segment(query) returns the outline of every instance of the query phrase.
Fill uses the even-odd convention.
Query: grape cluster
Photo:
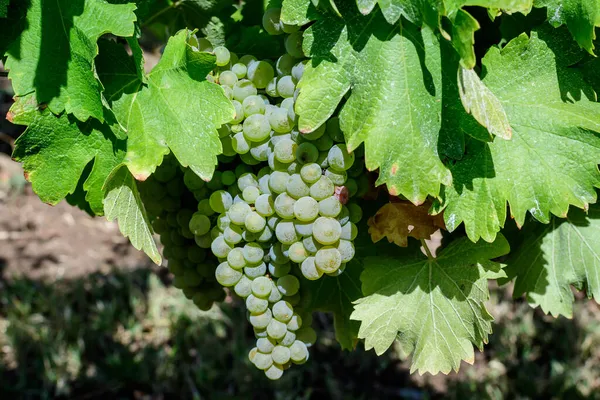
[[[163,249],[163,254],[168,263],[168,268],[175,277],[172,285],[178,288],[202,310],[209,310],[215,302],[221,302],[225,297],[225,291],[215,280],[215,271],[219,261],[209,251],[212,237],[203,235],[202,227],[197,226],[198,217],[204,210],[196,211],[196,205],[210,194],[210,183],[206,184],[190,170],[182,168],[172,156],[168,156],[152,176],[139,185],[140,193],[152,223],[154,231],[159,234]]]
[[[303,75],[305,63],[301,47],[302,33],[295,27],[286,26],[279,21],[279,10],[271,9],[266,12],[263,21],[266,30],[272,34],[289,33],[285,40],[286,53],[275,61],[258,59],[249,55],[239,57],[222,46],[212,48],[201,39],[196,41],[200,51],[212,51],[216,56],[217,69],[209,76],[210,80],[220,85],[236,110],[235,118],[219,130],[223,151],[222,160],[231,161],[241,159],[234,171],[217,171],[208,186],[213,190],[208,199],[201,200],[189,226],[201,247],[206,246],[210,237],[210,248],[220,262],[215,272],[217,281],[244,299],[257,340],[249,355],[250,360],[271,379],[279,379],[291,363],[302,364],[309,358],[308,348],[316,341],[316,333],[311,327],[311,313],[300,308],[303,303],[300,288],[303,279],[315,280],[325,275],[336,276],[343,273],[346,265],[355,255],[353,241],[357,233],[356,223],[362,218],[362,209],[351,200],[365,193],[368,188],[361,151],[348,152],[336,116],[312,132],[304,135],[298,131],[294,105],[298,94],[297,85]],[[217,214],[213,229],[206,209]]]

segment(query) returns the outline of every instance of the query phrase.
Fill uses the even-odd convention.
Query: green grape
[[[263,354],[259,352],[257,352],[257,353],[254,357],[253,362],[255,366],[259,369],[264,370],[268,370],[273,364],[273,362],[270,354]]]
[[[264,251],[260,245],[256,243],[248,243],[244,246],[243,251],[244,257],[249,264],[256,264],[261,262],[264,256]]]
[[[274,147],[274,153],[275,159],[283,163],[290,163],[295,160],[295,153],[297,146],[296,142],[295,142],[290,139],[283,139],[278,142]]]
[[[245,116],[247,117],[251,115],[258,114],[264,114],[265,108],[265,104],[262,98],[257,95],[252,95],[254,96],[249,96],[244,99],[242,103],[244,111]]]
[[[346,206],[342,205],[342,208],[339,215],[336,218],[340,224],[341,225],[343,226],[344,225],[350,221],[350,215],[349,210]]]
[[[206,183],[207,188],[211,190],[218,190],[222,188],[223,187],[221,179],[221,171],[215,171],[212,176],[211,180]]]
[[[183,275],[184,271],[184,267],[182,262],[179,261],[174,259],[170,259],[169,261],[168,259],[168,267],[169,271],[175,275],[180,276],[178,275]]]
[[[269,338],[259,338],[256,343],[257,345],[257,349],[261,352],[266,354],[270,354],[276,345],[276,342]]]
[[[230,266],[234,269],[239,270],[243,269],[246,265],[246,261],[244,257],[243,252],[241,248],[234,248],[229,252],[227,256],[227,260]]]
[[[322,169],[327,169],[329,166],[327,158],[328,152],[320,152],[319,157],[316,162]]]
[[[207,280],[211,280],[215,278],[215,265],[211,262],[207,262],[209,263],[203,263],[199,264],[196,268],[196,270],[200,275],[201,276]]]
[[[256,60],[258,59],[254,56],[252,55],[243,55],[238,61],[247,67],[254,62],[258,61]]]
[[[182,209],[180,210],[179,210],[176,216],[178,227],[183,227],[188,226],[194,212],[190,210],[186,209]]]
[[[348,196],[351,198],[355,196],[358,192],[358,186],[355,179],[350,178],[346,181],[345,185],[348,191]]]
[[[254,142],[251,144],[250,153],[251,156],[258,161],[264,162],[268,160],[268,156],[270,149],[270,144],[269,139],[266,139],[261,142]]]
[[[246,173],[241,174],[238,179],[238,187],[242,192],[246,187],[250,186],[253,186],[258,187],[258,182],[257,178],[254,174],[250,172],[246,172]]]
[[[246,76],[247,72],[247,66],[242,63],[238,62],[232,66],[231,71],[236,75],[238,79],[242,79]]]
[[[296,173],[291,175],[287,182],[286,187],[287,194],[291,196],[292,198],[297,199],[308,196],[310,192],[309,186],[305,183],[300,174]]]
[[[243,238],[243,230],[240,226],[234,225],[232,224],[224,229],[223,233],[223,237],[227,243],[232,244],[230,245],[235,245],[241,242]]]
[[[281,378],[284,372],[282,367],[278,365],[274,364],[269,367],[270,368],[264,369],[265,373],[265,376],[270,380],[277,380]]]
[[[302,61],[294,65],[291,72],[292,77],[297,81],[300,81],[303,75],[307,61]],[[296,40],[300,40],[300,43],[302,39],[300,36],[300,39],[296,38]],[[300,46],[300,51],[302,51],[301,47]],[[302,57],[296,57],[299,58],[303,58],[304,56]]]
[[[277,279],[277,287],[281,293],[285,296],[291,296],[295,295],[298,291],[300,285],[298,280],[295,276],[291,275],[287,275]]]
[[[270,126],[275,132],[280,133],[288,133],[293,129],[294,125],[294,120],[290,118],[288,114],[288,110],[283,108],[278,108],[271,111],[268,117],[268,119]]]
[[[266,225],[266,219],[256,212],[252,210],[247,216],[245,220],[245,226],[247,230],[253,233],[257,233],[261,232],[265,229]]]
[[[283,194],[286,190],[287,182],[289,178],[289,174],[287,172],[279,171],[275,171],[270,175],[269,182],[269,186],[271,190],[275,193],[279,193]]]
[[[216,222],[216,226],[222,231],[223,231],[228,227],[230,226],[230,220],[226,213],[221,213],[217,218]]]
[[[232,249],[232,246],[226,242],[224,238],[220,236],[214,239],[211,245],[211,249],[214,255],[220,258],[225,258]]]
[[[265,329],[254,328],[253,330],[256,338],[264,338],[268,337],[268,335],[265,327]]]
[[[245,117],[242,103],[241,102],[236,100],[232,100],[232,106],[233,104],[235,110],[235,114],[234,118],[228,123],[232,124],[238,124],[243,121]]]
[[[231,207],[233,203],[233,199],[230,193],[223,190],[219,190],[212,193],[209,199],[209,204],[212,209],[213,210],[218,213],[223,213],[227,211]]]
[[[177,173],[177,167],[173,164],[168,163],[166,157],[163,162],[159,168],[155,171],[154,176],[156,180],[163,183],[167,183],[173,181]]]
[[[303,275],[306,279],[312,280],[316,280],[320,278],[323,274],[323,272],[319,270],[316,266],[315,261],[315,257],[308,257],[301,263],[301,271]]]
[[[246,299],[246,307],[250,313],[259,314],[266,312],[268,310],[269,315],[271,312],[268,308],[268,301],[265,299],[257,297],[251,293]],[[261,328],[260,326],[256,328]]]
[[[196,245],[204,249],[207,249],[211,247],[212,239],[209,233],[201,236],[195,236],[194,238]]]
[[[234,72],[230,71],[222,71],[219,77],[219,82],[221,85],[226,86],[232,88],[238,82],[238,78],[236,74]]]
[[[173,180],[167,183],[166,188],[169,195],[169,196],[174,197],[180,197],[183,193],[185,186],[183,182],[177,179],[178,180]]]
[[[358,233],[358,230],[355,224],[351,222],[347,222],[346,224],[342,225],[341,233],[340,235],[340,239],[352,241],[355,239]]]
[[[255,209],[258,214],[264,217],[267,217],[273,215],[275,211],[274,207],[274,203],[271,195],[267,194],[262,194],[256,198],[255,203]]]
[[[258,349],[255,347],[250,350],[248,357],[251,362],[253,363],[257,353],[258,353]]]
[[[291,75],[291,72],[295,62],[294,58],[288,54],[285,54],[278,58],[278,59],[276,63],[276,70],[278,75],[280,76]]]
[[[222,262],[217,268],[215,272],[216,279],[221,285],[226,287],[233,286],[238,283],[242,276],[242,272],[231,268],[227,262]]]
[[[245,119],[243,126],[243,133],[247,140],[254,142],[259,142],[264,140],[268,138],[271,131],[271,127],[269,123],[269,119],[262,114],[254,114]]]
[[[280,107],[280,108],[289,109],[294,107],[295,101],[293,98],[286,98],[281,102]]]
[[[269,323],[266,329],[267,329],[267,333],[270,338],[277,340],[282,339],[287,331],[287,325],[273,318]]]
[[[246,139],[246,138],[243,133],[244,132],[240,132],[235,134],[232,138],[232,147],[237,154],[245,154],[249,152],[250,150],[250,144]]]
[[[283,34],[283,26],[280,20],[281,8],[268,8],[264,13],[262,19],[262,24],[265,31],[271,35],[278,35]]]
[[[350,241],[341,239],[337,245],[337,249],[341,255],[341,261],[342,263],[346,263],[353,259],[355,254],[355,249],[354,244]]]
[[[329,178],[333,184],[339,186],[343,186],[345,183],[347,179],[347,174],[344,170],[339,172],[334,170],[330,168],[328,168],[325,172],[325,176]]]
[[[262,298],[268,298],[271,292],[272,288],[272,283],[270,279],[264,276],[260,276],[262,277],[258,277],[252,281],[252,294],[257,297]]]
[[[319,212],[319,203],[313,198],[308,196],[304,196],[297,200],[294,205],[294,216],[299,220],[304,222],[313,221],[318,216]]]
[[[213,47],[211,43],[208,39],[204,38],[199,38],[197,39],[198,45],[198,49],[202,52],[213,52]]]
[[[291,261],[300,264],[309,256],[309,254],[305,248],[301,241],[300,242],[296,242],[291,245],[289,251],[289,257]]]
[[[233,92],[232,87],[223,85],[221,86],[223,90],[225,95],[229,100],[233,99]]]
[[[268,268],[269,274],[270,274],[274,277],[278,278],[286,275],[289,274],[289,273],[291,269],[291,265],[287,262],[282,264],[278,264],[274,262],[272,262],[268,264]]]
[[[342,205],[338,199],[334,196],[332,196],[322,200],[318,203],[319,213],[321,216],[334,218],[338,216],[342,209]]]
[[[290,321],[294,313],[294,310],[291,304],[286,301],[281,300],[274,304],[272,308],[272,313],[274,318],[281,322],[286,323]]]
[[[290,349],[287,347],[281,345],[277,345],[273,350],[271,355],[274,363],[279,364],[284,364],[290,361]]]
[[[218,237],[222,236],[222,232],[220,231],[218,227],[215,226],[211,229],[210,234],[213,240],[217,238]]]
[[[313,222],[304,222],[296,220],[294,222],[294,226],[297,233],[300,237],[312,236],[313,228]]]
[[[327,129],[326,129],[328,134],[334,142],[343,142],[344,140],[344,136],[340,128],[339,119],[338,117],[331,117],[327,122]]]
[[[273,237],[273,231],[267,226],[266,225],[262,231],[258,233],[258,238],[257,236],[256,241],[261,242],[269,242]]]
[[[349,212],[350,222],[357,224],[362,218],[363,214],[361,207],[357,204],[355,203],[351,203],[347,205],[347,207]]]
[[[275,282],[271,281],[272,286],[271,291],[271,292],[268,299],[269,303],[276,303],[276,302],[281,300],[283,297],[282,295],[277,288]]]
[[[274,243],[269,250],[269,257],[271,261],[272,262],[278,264],[284,264],[288,262],[289,260],[288,256],[284,252],[281,243]]]
[[[224,185],[228,186],[233,185],[236,181],[236,177],[233,171],[224,171],[222,174],[221,178]]]
[[[289,348],[290,354],[290,358],[293,362],[297,364],[301,364],[306,362],[309,356],[308,348],[307,348],[306,344],[299,340],[296,340]]]
[[[287,139],[292,139],[291,137],[291,133],[287,132],[288,133],[280,133],[273,131],[271,134],[271,139],[270,139],[273,146],[275,146],[280,140]],[[278,107],[273,106],[277,109],[279,109],[279,107]]]
[[[297,331],[296,330],[297,340],[302,342],[308,347],[312,346],[316,341],[317,337],[315,330],[306,324],[304,326]]]
[[[315,220],[313,228],[313,237],[320,243],[324,245],[330,245],[336,243],[340,239],[341,233],[341,225],[336,219],[328,217],[320,217]]]
[[[304,58],[305,56],[302,50],[302,34],[301,30],[296,32],[292,33],[285,39],[285,47],[288,54],[295,58]]]
[[[290,219],[294,218],[294,208],[296,201],[290,196],[286,193],[280,193],[276,198],[274,204],[275,210],[278,216],[284,219]]]
[[[232,139],[231,135],[220,139],[222,146],[223,150],[222,154],[218,156],[218,160],[223,163],[226,163],[232,161],[234,156],[237,154],[235,150],[234,151],[232,143]]]
[[[256,88],[260,89],[264,89],[273,78],[275,74],[272,66],[267,62],[263,61],[259,61],[249,65],[247,72],[248,77],[254,84]]]
[[[324,135],[326,131],[326,126],[327,125],[323,124],[317,128],[312,132],[308,133],[303,133],[302,136],[304,139],[312,141],[316,140],[324,136]],[[325,150],[329,150],[329,146],[328,148]]]
[[[299,238],[296,232],[293,221],[282,221],[277,224],[275,231],[276,236],[279,241],[284,244],[291,244],[299,240]]]
[[[265,89],[266,94],[274,98],[279,97],[279,95],[277,91],[277,79],[275,76],[267,85]],[[278,107],[275,106],[266,106],[265,111],[265,116],[269,116],[272,111]]]
[[[256,186],[248,186],[242,190],[242,197],[247,203],[251,204],[255,203],[256,199],[260,196],[260,191],[258,187]]]
[[[259,178],[259,188],[263,194],[267,194],[269,195],[271,194],[270,185],[269,187],[270,174]]]
[[[277,91],[280,96],[284,98],[290,98],[294,96],[294,92],[296,88],[293,78],[289,75],[278,78],[277,83]],[[235,96],[235,87],[234,89],[234,98]],[[286,114],[287,116],[287,110],[285,110]]]
[[[249,96],[256,95],[257,93],[257,89],[251,81],[246,79],[242,79],[237,82],[233,87],[233,98],[239,102],[243,102],[244,99]]]
[[[335,247],[329,246],[325,246],[318,250],[315,256],[315,264],[317,268],[325,273],[332,273],[336,271],[340,266],[342,261],[342,256],[339,251]]]
[[[272,230],[274,230],[275,229],[277,224],[281,221],[281,218],[275,214],[267,219],[267,226]]]
[[[300,164],[307,164],[314,163],[317,159],[319,155],[319,151],[315,145],[309,142],[305,142],[300,144],[297,148],[296,153],[296,158]]]
[[[197,175],[190,169],[186,169],[184,173],[184,183],[187,188],[192,191],[198,190],[203,188],[205,184],[205,182]],[[162,186],[161,189],[162,191]]]
[[[293,332],[297,331],[301,327],[303,323],[302,319],[298,313],[294,313],[291,318],[287,324],[287,327],[288,331],[292,331]],[[294,337],[295,339],[295,335],[294,333]]]
[[[259,264],[252,266],[248,266],[244,268],[244,272],[248,278],[253,279],[254,279],[265,274],[267,270],[266,264],[264,262],[260,262]]]
[[[157,219],[152,222],[152,227],[155,233],[161,234],[168,231],[169,227],[167,222],[163,219]]]
[[[342,263],[338,269],[332,273],[327,273],[328,276],[336,277],[342,274],[344,271],[346,267],[346,263]]]
[[[315,200],[320,201],[333,195],[335,190],[334,184],[332,183],[330,179],[325,176],[321,176],[318,181],[310,186],[310,196],[314,198]]]
[[[329,150],[328,155],[328,163],[330,168],[336,171],[342,172],[348,170],[353,165],[355,158],[354,153],[348,153],[346,146],[342,144],[336,144]]]
[[[188,248],[187,256],[188,260],[189,260],[195,264],[198,264],[204,261],[206,257],[206,253],[203,249],[196,246],[192,246]]]
[[[251,293],[251,288],[252,280],[250,279],[245,275],[243,275],[239,282],[234,286],[234,292],[239,296],[243,298],[244,298],[248,297]]]
[[[228,211],[228,215],[231,221],[235,224],[240,225],[244,225],[246,217],[251,211],[251,207],[246,203],[242,202],[238,202],[233,204]]]
[[[301,177],[306,183],[310,184],[314,183],[318,181],[322,175],[322,169],[318,164],[314,163],[310,163],[302,166],[300,172]]]
[[[230,63],[230,53],[228,49],[226,47],[222,46],[218,46],[214,48],[213,53],[215,54],[216,58],[216,62],[217,66],[224,66]]]

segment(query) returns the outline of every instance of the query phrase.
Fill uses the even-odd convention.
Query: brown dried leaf
[[[442,215],[429,215],[428,210],[431,204],[427,203],[417,206],[408,201],[400,201],[402,202],[389,203],[380,208],[376,214],[368,220],[369,232],[373,242],[377,242],[387,236],[388,241],[402,247],[407,247],[407,240],[409,236],[418,239],[429,239],[432,234],[439,229],[445,229],[444,221]]]

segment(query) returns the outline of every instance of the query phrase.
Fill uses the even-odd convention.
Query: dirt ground
[[[84,212],[63,202],[54,207],[44,204],[32,192],[30,186],[24,184],[20,167],[6,155],[0,153],[0,271],[5,277],[14,276],[26,276],[32,278],[56,279],[77,277],[97,271],[106,272],[118,266],[121,269],[135,268],[149,263],[148,258],[142,253],[134,249],[120,233],[116,223],[108,221],[104,218],[92,218]]]

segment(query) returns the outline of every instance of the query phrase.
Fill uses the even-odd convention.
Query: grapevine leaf
[[[332,17],[324,17],[305,31],[304,52],[311,55],[313,62],[308,64],[299,86],[301,90],[296,105],[301,132],[310,132],[322,125],[335,111],[347,92],[351,92],[340,113],[340,124],[350,150],[354,149],[364,142],[367,169],[380,169],[377,185],[386,183],[391,194],[402,194],[415,204],[422,203],[428,195],[438,196],[441,183],[450,184],[452,177],[437,155],[437,147],[441,109],[440,92],[441,76],[439,41],[429,28],[418,29],[406,21],[390,26],[379,11],[365,18],[348,3],[342,9],[344,20]]]
[[[579,45],[593,55],[595,34],[595,26],[600,24],[598,24],[600,16],[600,3],[596,0],[535,0],[535,7],[547,7],[547,15],[549,21],[555,28],[565,24]]]
[[[524,33],[502,49],[492,48],[483,59],[486,74],[483,82],[497,97],[505,111],[513,131],[512,140],[496,140],[491,143],[471,142],[467,149],[467,155],[451,167],[454,180],[453,185],[445,188],[445,208],[444,216],[447,228],[453,232],[463,221],[470,240],[477,241],[480,237],[491,242],[505,222],[507,202],[518,225],[523,225],[527,211],[541,222],[548,223],[552,214],[565,217],[570,204],[583,208],[596,201],[595,187],[600,187],[600,176],[597,166],[600,162],[600,105],[594,101],[595,93],[585,84],[579,70],[567,66],[575,59],[567,43],[572,39],[563,34],[547,37],[534,31],[529,39]],[[546,40],[554,47],[549,47]]]
[[[159,62],[147,77],[147,85],[143,85],[138,76],[135,60],[127,55],[123,47],[113,42],[100,41],[101,51],[97,61],[98,74],[106,87],[107,97],[118,120],[128,132],[128,144],[125,162],[135,179],[144,180],[161,164],[163,156],[171,150],[182,166],[188,167],[205,180],[210,180],[217,161],[216,157],[223,150],[216,129],[234,117],[233,106],[219,86],[204,79],[214,66],[215,56],[195,51],[186,43],[188,32],[182,31],[170,39]]]
[[[311,281],[303,279],[302,286],[306,293],[307,302],[302,305],[305,309],[333,313],[336,338],[343,349],[354,350],[357,341],[359,324],[355,321],[350,320],[350,316],[354,309],[353,302],[362,296],[360,280],[360,275],[362,271],[360,263],[356,261],[349,262],[344,272],[337,277],[325,276],[315,281]]]
[[[444,227],[443,219],[440,215],[434,216],[428,214],[429,204],[425,204],[416,206],[408,202],[400,202],[396,203],[389,203],[380,208],[375,215],[368,220],[369,231],[373,242],[377,242],[387,236],[389,243],[394,243],[399,246],[404,247],[408,246],[408,236],[418,239],[429,239],[432,234],[439,229]]]
[[[8,14],[8,10],[9,0],[0,0],[0,18],[6,18]]]
[[[509,257],[507,272],[509,278],[516,278],[514,289],[514,296],[520,296],[526,293],[528,302],[535,307],[539,306],[546,313],[550,313],[554,316],[562,315],[572,319],[574,298],[571,288],[571,284],[580,290],[585,288],[590,298],[600,299],[600,206],[592,204],[587,215],[583,210],[573,209],[565,219],[552,218],[550,225],[532,224],[524,233],[524,243]]]
[[[465,237],[452,242],[436,259],[426,259],[416,246],[401,251],[395,256],[388,255],[364,259],[365,270],[361,276],[362,288],[365,297],[357,301],[351,318],[361,322],[359,338],[364,338],[366,349],[374,348],[378,356],[387,350],[396,338],[405,354],[413,353],[411,372],[447,373],[458,369],[462,360],[472,363],[474,359],[473,345],[482,348],[492,330],[491,323],[493,319],[483,304],[489,299],[488,279],[497,279],[505,276],[502,265],[488,260],[507,254],[510,246],[503,236],[499,235],[494,243],[472,243]]]
[[[27,28],[22,32],[20,40],[14,42],[9,49],[6,64],[16,96],[22,96],[35,92],[39,104],[47,103],[49,109],[57,115],[65,111],[83,122],[92,117],[104,121],[104,112],[101,95],[102,87],[95,76],[93,62],[97,52],[96,42],[101,35],[108,33],[118,36],[133,36],[135,19],[135,4],[110,4],[102,0],[58,0],[54,6],[44,6],[44,0],[32,0],[26,16]]]
[[[125,144],[116,137],[108,125],[95,120],[81,122],[66,114],[57,117],[47,109],[38,112],[34,94],[24,97],[19,97],[11,109],[11,118],[15,123],[28,125],[27,131],[15,142],[14,159],[23,163],[23,167],[35,193],[45,202],[54,205],[64,199],[67,195],[75,192],[79,179],[89,163],[93,162],[92,168],[82,188],[86,191],[86,200],[95,214],[102,215],[104,194],[102,187],[107,176],[123,159]]]
[[[124,165],[118,165],[107,179],[105,186],[104,210],[109,221],[117,220],[121,232],[125,237],[129,238],[132,244],[136,249],[144,251],[157,265],[161,265],[161,258],[154,240],[152,236],[152,230],[134,178],[129,171]]]
[[[512,135],[512,129],[502,105],[495,95],[490,91],[480,79],[475,71],[461,67],[458,72],[458,77],[460,97],[465,110],[473,115],[475,119],[493,135],[509,140]]]
[[[315,6],[311,0],[284,0],[281,9],[281,19],[284,23],[292,25],[304,25],[318,18],[318,12]]]

